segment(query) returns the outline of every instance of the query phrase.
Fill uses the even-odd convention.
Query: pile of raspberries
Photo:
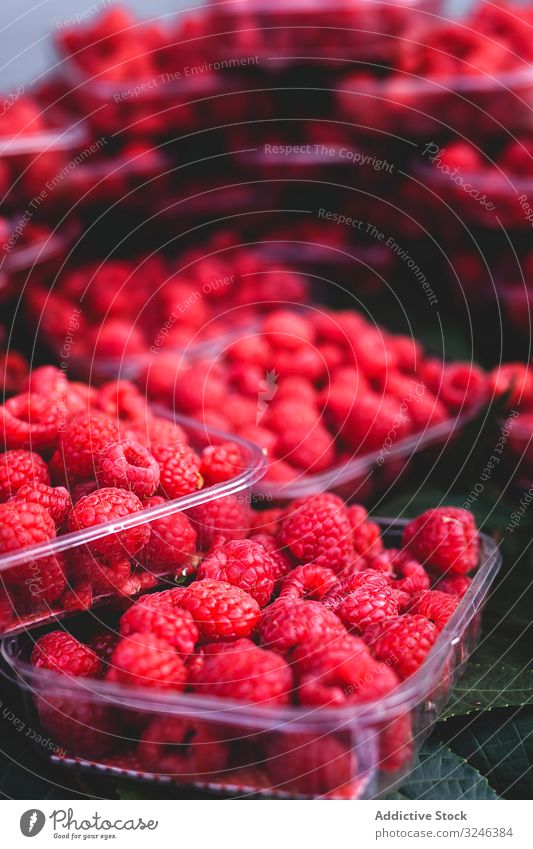
[[[386,696],[419,668],[468,588],[479,558],[479,538],[471,513],[451,506],[431,509],[405,525],[401,549],[385,548],[379,528],[360,505],[346,506],[337,495],[325,493],[298,500],[283,508],[273,508],[255,515],[255,528],[246,540],[216,539],[189,584],[142,596],[123,613],[116,629],[97,631],[84,643],[65,631],[52,631],[37,639],[30,658],[33,666],[84,679],[80,697],[54,693],[52,686],[36,699],[42,725],[67,754],[147,772],[170,775],[181,781],[235,783],[313,795],[353,793],[358,764],[347,731],[307,733],[291,730],[291,724],[274,713],[268,731],[258,732],[253,723],[253,709],[299,705],[308,709],[308,717],[318,717],[322,708],[363,705]],[[156,713],[123,707],[130,685],[172,694],[187,691],[197,696],[233,700],[251,708],[249,728],[239,727],[238,717],[228,707],[228,725],[196,719],[191,711]],[[410,713],[400,713],[378,727],[380,768],[391,773],[407,765],[413,753],[413,732]],[[92,702],[90,679],[101,679],[123,688],[115,708],[106,701]]]
[[[22,549],[29,550],[27,562],[0,571],[0,630],[8,628],[15,618],[59,608],[73,610],[91,607],[93,597],[111,593],[125,597],[156,585],[162,574],[176,574],[193,566],[199,548],[210,546],[213,536],[223,532],[229,538],[246,535],[250,526],[250,505],[235,495],[195,506],[186,515],[179,513],[116,532],[39,559],[31,557],[32,546],[50,541],[64,532],[83,532],[102,523],[120,519],[234,477],[247,467],[240,446],[233,442],[208,445],[198,454],[188,443],[188,436],[180,425],[152,414],[144,399],[134,385],[125,381],[110,382],[97,389],[80,382],[69,382],[62,371],[49,365],[34,370],[26,380],[25,391],[8,399],[0,409],[0,437],[3,451],[0,455],[0,558]]]
[[[421,346],[413,337],[389,333],[353,310],[336,312],[315,308],[302,312],[277,308],[265,318],[259,330],[251,330],[228,346],[219,357],[186,362],[172,354],[158,357],[156,366],[148,368],[146,383],[148,395],[159,402],[261,445],[270,459],[265,480],[282,486],[306,474],[316,474],[368,452],[386,452],[405,438],[424,431],[480,404],[487,397],[487,375],[475,364],[459,362],[447,364],[426,355]]]
[[[307,286],[304,278],[296,272],[268,262],[252,249],[231,247],[223,237],[210,246],[214,256],[206,246],[191,248],[181,255],[179,263],[160,255],[138,256],[128,259],[110,259],[78,266],[64,271],[54,283],[53,291],[45,284],[31,286],[26,295],[27,310],[51,344],[61,349],[72,328],[72,316],[76,315],[76,332],[70,353],[71,358],[85,358],[93,364],[103,360],[119,360],[123,369],[127,368],[129,359],[152,351],[181,350],[234,330],[237,323],[247,326],[266,310],[271,301],[305,302]],[[83,303],[83,316],[78,310]]]

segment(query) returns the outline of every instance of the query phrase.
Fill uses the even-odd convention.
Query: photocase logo
[[[23,835],[27,837],[33,837],[40,833],[44,826],[46,821],[45,814],[40,810],[34,808],[23,813],[20,819],[20,829]]]

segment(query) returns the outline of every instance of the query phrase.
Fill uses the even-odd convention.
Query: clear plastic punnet
[[[68,677],[29,664],[29,656],[38,632],[6,639],[2,645],[3,657],[25,698],[28,720],[50,745],[36,747],[40,754],[58,765],[139,781],[174,783],[218,795],[237,797],[368,799],[385,795],[401,782],[413,765],[417,750],[435,723],[478,639],[483,604],[500,565],[499,549],[491,539],[481,534],[479,562],[469,588],[418,670],[380,700],[334,707],[313,706],[264,706],[193,693],[172,693],[95,679]],[[179,730],[193,723],[197,734],[205,734],[209,746],[209,768],[196,775],[178,774],[179,764],[188,763],[183,754],[174,755],[159,743],[160,767],[148,772],[139,761],[139,742],[147,723],[160,721],[158,725]],[[400,542],[404,521],[379,519],[385,541],[395,546]],[[73,633],[84,641],[95,624],[89,615],[62,622]],[[99,618],[112,628],[117,619],[116,611],[99,612]],[[67,740],[80,752],[68,751]]]
[[[54,621],[76,608],[84,607],[83,592],[77,588],[77,575],[83,558],[91,557],[96,564],[98,557],[93,554],[92,542],[114,536],[120,540],[120,532],[139,527],[150,527],[150,522],[223,499],[229,499],[242,507],[243,512],[247,515],[251,489],[264,472],[265,458],[260,448],[246,441],[182,416],[174,416],[159,408],[153,408],[154,413],[179,425],[187,436],[192,448],[199,451],[206,447],[230,440],[238,444],[242,457],[241,467],[231,478],[223,482],[204,487],[190,494],[150,506],[117,520],[112,520],[78,531],[72,531],[59,535],[52,540],[13,551],[0,557],[0,598],[2,602],[0,632],[8,633],[24,630],[47,621]],[[133,581],[126,595],[142,592],[144,580],[148,574],[151,583],[165,580],[174,571],[172,566],[150,572],[133,556],[130,565]],[[67,575],[67,595],[71,596],[69,606],[63,603],[65,593],[51,601],[47,600],[47,582],[53,580],[55,563],[58,558]],[[110,586],[108,592],[93,591],[91,605],[98,605],[107,599],[120,596],[118,585],[115,590]],[[199,532],[197,543],[200,549],[203,544]]]

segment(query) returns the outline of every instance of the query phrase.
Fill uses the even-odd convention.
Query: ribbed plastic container
[[[29,572],[28,589],[32,592],[32,568],[38,574],[38,564],[59,555],[67,558],[71,568],[75,568],[76,556],[87,550],[87,544],[129,528],[148,525],[151,521],[196,507],[227,496],[248,502],[252,487],[264,473],[265,457],[258,447],[246,441],[206,426],[186,417],[170,414],[158,408],[153,408],[156,413],[178,423],[186,432],[192,447],[199,450],[208,445],[219,444],[229,439],[238,443],[242,451],[243,469],[230,480],[204,488],[193,493],[129,515],[119,521],[111,521],[97,525],[80,532],[70,532],[56,537],[53,541],[21,549],[0,557],[0,587],[17,606],[17,585],[8,579],[10,571],[20,567]],[[17,632],[47,621],[55,621],[67,612],[54,602],[50,605],[40,604],[37,612],[18,616],[14,614],[12,619],[4,625],[3,633]],[[107,596],[101,596],[95,599],[95,604],[101,604]]]
[[[28,664],[33,641],[23,636],[3,641],[2,654],[25,697],[28,723],[41,730],[46,744],[35,747],[42,756],[64,766],[142,781],[176,783],[219,795],[241,796],[256,795],[278,798],[313,798],[372,799],[393,789],[412,768],[416,751],[434,724],[479,636],[481,608],[500,565],[500,555],[493,541],[482,534],[479,564],[469,589],[420,668],[386,697],[377,701],[334,708],[312,707],[263,708],[220,698],[131,688],[101,680],[73,679]],[[208,735],[229,743],[231,750],[230,763],[221,772],[204,773],[201,779],[175,774],[169,765],[161,773],[143,772],[137,760],[136,749],[145,717],[205,724]],[[88,746],[106,753],[89,759],[76,757],[63,749],[60,739],[55,739],[54,728],[65,729],[64,723],[78,723]],[[272,754],[266,759],[264,749],[306,763],[284,788],[284,768]],[[380,519],[387,543],[398,545],[404,521]],[[69,622],[70,629],[82,639],[92,624],[87,616]]]
[[[493,77],[489,75],[454,76],[429,79],[399,73],[383,79],[366,74],[354,75],[337,81],[336,108],[340,119],[351,123],[362,133],[378,131],[398,134],[402,137],[423,137],[427,140],[452,132],[467,138],[492,136],[496,134],[530,130],[533,126],[533,70],[529,67]]]

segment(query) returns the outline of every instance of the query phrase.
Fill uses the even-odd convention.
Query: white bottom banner
[[[531,847],[531,803],[526,801],[432,802],[327,801],[247,801],[237,807],[223,800],[203,801],[112,801],[102,800],[65,802],[49,801],[4,801],[2,808],[2,845],[11,847],[28,846],[28,841],[35,838],[35,849],[68,841],[81,844],[105,842],[130,846],[215,846],[219,849],[271,849],[274,841],[282,849],[292,844],[311,849],[325,849],[337,844],[345,849],[354,848],[405,846],[411,849],[453,845],[455,849],[488,845],[492,847]],[[274,803],[277,811],[269,810]]]

